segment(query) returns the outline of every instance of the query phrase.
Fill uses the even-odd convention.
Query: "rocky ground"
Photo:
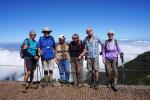
[[[104,85],[99,85],[99,90],[95,90],[90,88],[89,86],[85,84],[85,86],[81,88],[77,88],[72,86],[61,86],[58,84],[53,87],[49,86],[47,86],[43,88],[40,85],[38,89],[28,89],[27,93],[22,93],[22,83],[20,82],[0,82],[0,100],[150,100],[150,86],[129,86],[119,85],[119,90],[116,92],[115,93],[112,89],[108,88]]]

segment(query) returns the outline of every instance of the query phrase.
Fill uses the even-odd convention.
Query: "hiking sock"
[[[112,85],[113,84],[112,80],[107,81],[110,82],[108,83]]]
[[[51,70],[49,70],[49,76],[50,84],[53,80],[53,71]]]
[[[45,75],[45,82],[48,82],[49,78],[48,80],[48,75]]]
[[[117,78],[114,78],[114,84],[117,84]]]

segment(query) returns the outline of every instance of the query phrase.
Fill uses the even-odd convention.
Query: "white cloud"
[[[11,80],[12,76],[16,76],[14,77],[18,80],[23,80],[23,76],[20,76],[24,74],[24,69],[23,67],[24,63],[22,59],[20,58],[19,51],[12,50],[0,49],[0,72],[1,70],[0,76],[0,80],[2,80],[7,77],[10,77]],[[134,41],[130,42],[121,42],[120,45],[122,49],[125,54],[125,62],[127,62],[133,59],[139,55],[137,54],[140,54],[146,51],[149,51],[150,49],[150,44],[149,40],[148,42],[143,41],[145,42],[139,41],[141,42],[137,41]],[[54,78],[58,79],[59,77],[59,71],[56,64],[55,65],[54,74]],[[100,56],[100,71],[104,71],[104,64],[102,63],[102,59]],[[84,61],[84,73],[87,72],[86,63],[86,61]],[[37,72],[36,70],[35,73],[35,79],[36,81]],[[42,66],[41,68],[40,66],[41,71],[42,73]],[[39,80],[40,78],[40,72],[39,74]],[[119,59],[119,64],[121,64],[120,61]],[[8,66],[3,66],[3,65],[7,65]],[[12,65],[14,66],[9,66]],[[41,66],[41,64],[39,65]]]

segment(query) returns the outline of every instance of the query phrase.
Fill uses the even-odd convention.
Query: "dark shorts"
[[[24,60],[25,65],[25,69],[28,71],[34,71],[36,68],[36,61],[34,59],[27,57],[25,57]]]

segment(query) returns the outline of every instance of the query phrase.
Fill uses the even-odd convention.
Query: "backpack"
[[[26,52],[30,45],[29,38],[28,38],[24,40],[20,48],[20,57],[23,59],[25,56]],[[27,49],[23,49],[23,48],[25,44],[24,45],[25,41],[29,42],[26,44],[28,44],[28,48]]]
[[[115,44],[115,45],[118,51],[118,43],[116,39],[114,40]],[[105,46],[107,44],[108,40],[106,40],[105,42]]]
[[[118,44],[116,38],[114,41],[115,43],[116,48],[117,46],[117,51],[118,49]],[[105,40],[105,46],[107,44],[108,40]],[[101,50],[100,55],[102,55],[102,51],[104,50]],[[104,48],[104,47],[103,46],[103,48]]]

